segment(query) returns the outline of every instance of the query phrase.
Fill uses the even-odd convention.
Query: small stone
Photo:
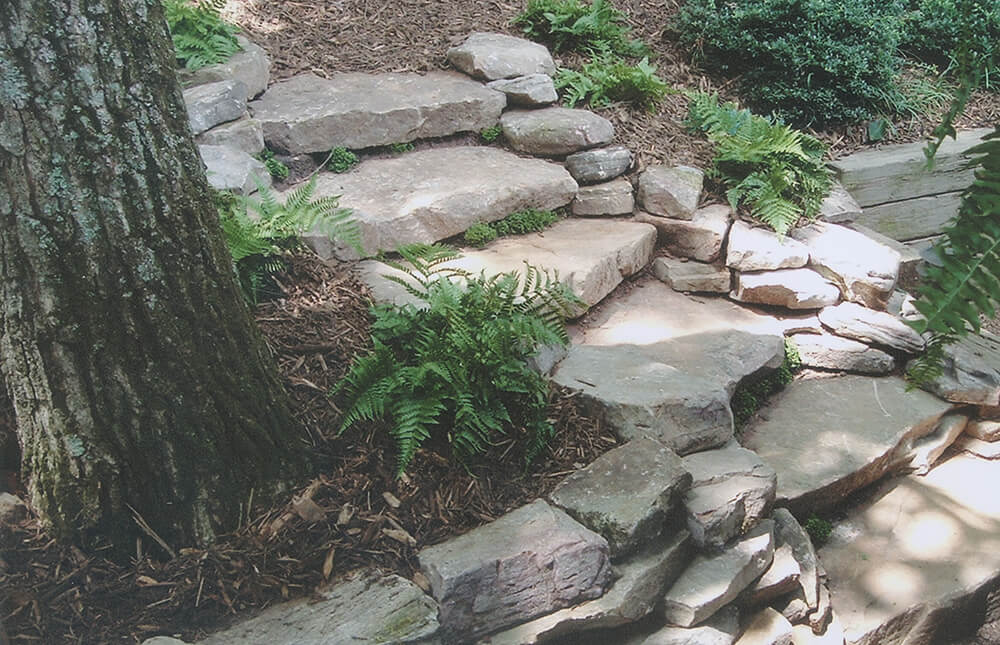
[[[867,374],[886,374],[895,370],[895,359],[885,352],[863,343],[827,333],[818,334],[804,333],[790,336],[798,350],[802,365],[809,367]]]
[[[143,641],[141,645],[189,645],[188,643],[177,638],[165,636],[158,636],[150,638]]]
[[[988,442],[997,442],[1000,438],[1000,420],[984,419],[976,419],[970,421],[966,429],[966,434],[977,439]]]
[[[688,628],[673,626],[667,626],[653,633],[645,639],[641,645],[733,645],[739,630],[739,609],[732,604],[717,611],[714,615],[699,626]]]
[[[831,191],[821,204],[818,219],[835,224],[849,224],[862,215],[862,208],[854,198],[840,182],[835,181],[831,187]]]
[[[248,117],[244,117],[232,122],[217,126],[200,134],[196,139],[197,144],[214,145],[221,145],[238,149],[250,155],[258,155],[265,147],[262,127],[259,121]]]
[[[798,589],[793,593],[774,603],[773,607],[783,615],[791,624],[796,625],[803,624],[807,623],[809,613],[813,610],[805,600],[802,590]],[[811,634],[811,628],[806,624],[806,628]],[[818,597],[818,587],[817,589],[817,599]]]
[[[954,445],[958,449],[968,453],[985,459],[994,460],[1000,459],[1000,442],[995,442],[986,441],[967,435],[962,435],[956,440]]]
[[[844,645],[845,641],[845,637],[843,628],[838,617],[833,613],[829,622],[825,630],[818,634],[815,634],[809,625],[794,625],[792,632],[792,641],[793,645]]]
[[[965,403],[983,406],[1000,406],[1000,338],[985,331],[980,334],[969,334],[955,342],[945,346],[942,364],[942,375],[921,387],[949,401],[956,403]]]
[[[550,105],[559,99],[551,76],[539,73],[508,79],[496,80],[486,84],[488,88],[505,93],[509,106],[536,107]]]
[[[740,638],[736,641],[736,645],[792,645],[792,625],[783,615],[773,609],[767,607],[754,614],[749,621]]]
[[[755,606],[766,604],[779,597],[799,588],[799,578],[801,574],[801,568],[796,560],[791,545],[783,544],[777,548],[771,565],[768,569],[746,592],[748,605]]]
[[[811,629],[814,634],[821,634],[825,632],[832,617],[832,609],[830,593],[826,584],[821,582],[819,590],[819,598],[818,607],[809,614],[807,621]],[[820,568],[821,576],[825,579],[825,575]]]
[[[916,441],[913,450],[914,455],[911,465],[917,475],[927,474],[945,451],[955,442],[965,429],[969,419],[967,415],[959,412],[950,412],[942,416],[934,430]]]
[[[631,152],[625,146],[612,146],[579,152],[567,156],[565,160],[565,167],[578,183],[585,184],[603,182],[617,177],[625,173],[631,164],[632,158]]]
[[[640,207],[651,214],[690,220],[697,209],[703,189],[704,173],[700,169],[684,166],[669,167],[659,166],[651,166],[639,175],[638,202]]]
[[[23,501],[18,497],[5,492],[0,494],[0,525],[10,525],[23,519],[27,514],[27,507]]]
[[[740,302],[780,306],[790,309],[817,309],[834,304],[839,300],[840,290],[832,283],[811,269],[784,269],[759,273],[736,273],[736,287],[730,294],[731,298]]]
[[[560,156],[603,145],[611,141],[614,136],[614,127],[610,121],[590,111],[557,107],[551,107],[534,110],[514,110],[504,113],[500,120],[505,138],[515,150],[538,156]]]
[[[217,190],[229,191],[247,196],[256,191],[262,186],[266,188],[271,186],[271,177],[264,164],[243,151],[229,146],[199,145],[198,149],[206,168],[207,178],[211,186]]]
[[[609,182],[580,187],[574,200],[571,205],[571,212],[577,216],[607,216],[630,215],[634,207],[634,197],[631,183],[625,179],[616,179]]]
[[[690,219],[678,219],[647,214],[642,212],[638,213],[635,220],[655,225],[661,241],[667,250],[675,256],[711,263],[717,260],[722,252],[722,247],[729,229],[732,211],[727,205],[712,205],[695,211]]]
[[[924,268],[925,262],[918,250],[909,244],[905,244],[859,224],[852,224],[851,228],[880,244],[891,249],[900,255],[900,262],[898,276],[896,283],[897,289],[910,290],[915,288],[919,283],[921,278],[920,273]],[[890,298],[896,294],[895,290]]]
[[[247,108],[248,88],[242,81],[232,80],[226,80],[197,86],[184,90],[183,94],[192,130],[195,136],[220,124],[238,119],[246,113]]]
[[[727,266],[737,271],[746,272],[772,270],[786,268],[800,268],[806,265],[809,259],[809,249],[803,244],[788,237],[780,238],[771,230],[763,228],[753,228],[739,219],[731,226],[727,247],[726,262]]]
[[[813,544],[809,535],[787,509],[779,508],[772,513],[776,528],[776,540],[778,544],[790,546],[794,557],[799,567],[798,583],[803,593],[802,597],[806,612],[818,607],[820,582],[818,558]],[[793,623],[799,622],[790,618]]]
[[[924,341],[916,331],[895,317],[885,312],[875,311],[855,303],[845,302],[838,305],[824,308],[819,314],[820,321],[824,326],[835,334],[867,343],[885,346],[912,354],[922,351],[924,347]]]
[[[554,75],[556,70],[554,62],[547,48],[531,41],[499,33],[474,32],[460,45],[449,49],[446,55],[448,62],[463,72],[476,78],[490,81],[524,76],[534,74]]]
[[[225,62],[206,66],[196,70],[177,69],[177,76],[186,88],[220,81],[235,80],[243,82],[248,87],[248,96],[252,98],[262,93],[266,88],[269,80],[271,63],[265,50],[240,35],[235,36],[243,50],[234,54]]]
[[[655,259],[652,265],[653,274],[676,291],[689,292],[705,292],[728,293],[731,286],[731,273],[727,268],[694,261],[688,261],[671,257],[662,256]]]

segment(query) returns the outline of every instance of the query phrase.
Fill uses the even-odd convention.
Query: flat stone
[[[631,215],[634,207],[634,198],[631,183],[624,179],[617,179],[609,182],[584,186],[580,187],[574,200],[571,205],[572,215],[581,216],[610,216]]]
[[[669,167],[661,166],[650,166],[639,175],[637,204],[644,210],[654,215],[691,220],[697,208],[703,189],[704,173],[700,169],[684,166]]]
[[[770,229],[752,227],[741,220],[737,220],[731,227],[727,244],[726,261],[727,266],[738,271],[747,272],[772,270],[784,268],[800,268],[805,266],[809,259],[809,250],[804,244],[788,237],[780,238]]]
[[[504,93],[510,106],[533,107],[538,107],[552,104],[558,100],[558,95],[552,77],[542,73],[536,73],[510,79],[496,80],[486,84],[489,88]]]
[[[916,300],[910,293],[896,289],[890,298],[886,308],[886,312],[904,321],[912,321],[924,318],[915,307]]]
[[[610,142],[614,136],[614,127],[610,121],[590,111],[557,107],[551,107],[534,110],[514,110],[504,113],[500,120],[505,138],[515,150],[538,156],[560,156],[603,145]]]
[[[142,642],[142,645],[190,645],[186,642],[176,638],[164,636],[159,636],[155,637],[149,638]]]
[[[438,631],[437,604],[413,583],[397,575],[380,577],[373,574],[364,574],[340,584],[318,594],[320,599],[306,598],[272,606],[253,618],[238,623],[199,642],[205,645],[271,645],[275,643],[294,643],[298,645],[321,645],[327,643],[409,643],[424,642]]]
[[[985,331],[978,335],[971,333],[954,343],[945,346],[941,376],[922,387],[950,401],[985,406],[1000,406],[1000,338]]]
[[[489,645],[532,645],[586,630],[616,628],[639,620],[652,612],[667,586],[673,583],[688,564],[693,554],[688,534],[682,531],[667,537],[660,536],[651,541],[641,553],[614,569],[617,577],[611,588],[601,597],[542,617],[488,637]]]
[[[712,205],[695,211],[690,219],[676,219],[639,212],[634,219],[655,225],[663,244],[672,255],[712,263],[720,257],[724,240],[729,229],[731,218],[731,208],[723,205]]]
[[[1000,463],[959,454],[936,466],[925,477],[902,477],[863,505],[851,510],[841,523],[851,530],[837,533],[818,553],[829,574],[830,599],[843,626],[847,642],[862,645],[901,643],[920,645],[954,642],[955,626],[964,624],[987,604],[1000,582],[1000,502],[994,485],[1000,475]]]
[[[767,603],[787,593],[799,588],[799,579],[801,570],[790,545],[782,544],[775,549],[774,557],[770,566],[765,573],[745,592],[747,603],[752,606],[759,606]]]
[[[500,33],[472,32],[461,45],[448,49],[446,56],[448,62],[463,72],[476,78],[489,81],[519,77],[534,74],[554,75],[556,70],[555,63],[546,47],[528,40]]]
[[[23,519],[27,514],[27,507],[23,501],[18,497],[10,493],[4,492],[0,494],[0,525],[10,525]]]
[[[663,256],[655,258],[652,265],[653,275],[676,291],[728,293],[731,286],[731,272],[726,268],[710,264]]]
[[[862,209],[856,200],[839,181],[834,181],[831,187],[831,191],[821,204],[818,218],[824,221],[837,224],[843,224],[852,222],[862,215]]]
[[[901,257],[898,252],[862,233],[834,224],[817,222],[812,224],[792,230],[790,236],[808,246],[810,256],[809,265],[841,288],[845,299],[876,309],[884,309],[898,279]]]
[[[815,609],[811,611],[807,617],[807,622],[811,630],[815,634],[819,634],[824,632],[833,616],[831,596],[827,584],[827,577],[825,572],[820,564],[821,583],[819,588],[818,605]]]
[[[840,291],[837,286],[813,270],[802,268],[797,269],[783,269],[758,273],[734,273],[736,286],[730,294],[733,299],[741,302],[779,306],[791,309],[817,309],[837,303],[840,297]]]
[[[812,610],[805,600],[801,589],[797,589],[792,593],[774,602],[772,606],[784,616],[788,621],[794,625],[804,624],[806,628],[811,632],[807,622],[809,614]]]
[[[601,595],[612,579],[607,542],[601,537],[578,524],[563,512],[539,500],[504,515],[495,521],[438,545],[424,548],[417,554],[421,568],[430,582],[433,594],[440,604],[440,619],[444,636],[464,640],[507,627]]]
[[[781,614],[769,607],[760,610],[751,616],[740,638],[736,641],[736,645],[792,645],[792,625]]]
[[[198,145],[199,153],[206,167],[206,173],[210,185],[217,190],[229,191],[240,194],[248,195],[258,190],[259,186],[271,187],[271,176],[264,164],[240,149],[227,146],[213,145]]]
[[[971,420],[966,429],[966,434],[977,439],[988,442],[995,442],[1000,441],[1000,420],[983,418]]]
[[[529,208],[552,210],[569,203],[576,194],[577,185],[562,167],[542,160],[526,159],[493,147],[427,148],[394,158],[367,161],[346,174],[322,173],[317,177],[315,197],[340,195],[339,206],[351,209],[361,228],[363,249],[367,255],[382,250],[391,251],[404,244],[434,242],[462,233],[475,223],[499,220],[511,213]],[[346,259],[357,258],[356,252],[344,247],[334,247],[325,236],[305,236],[304,240],[324,259],[336,256]]]
[[[549,494],[549,501],[588,528],[602,535],[608,542],[612,558],[617,559],[630,554],[661,531],[671,510],[690,485],[691,477],[676,454],[659,442],[645,438],[639,438],[622,446],[610,450],[586,467],[571,474]]]
[[[952,192],[865,207],[864,212],[855,222],[898,241],[909,242],[941,234],[947,225],[958,213],[961,203],[961,191]],[[966,185],[970,185],[972,180],[971,174]]]
[[[954,445],[957,449],[982,458],[993,460],[1000,459],[1000,442],[994,442],[986,441],[967,435],[962,435],[956,439]]]
[[[915,473],[922,475],[927,473],[944,453],[955,442],[965,429],[969,419],[966,414],[956,411],[951,411],[943,416],[938,423],[933,432],[917,440],[914,445],[911,466]]]
[[[186,88],[220,81],[235,80],[243,82],[248,89],[248,97],[255,97],[265,90],[269,81],[271,62],[265,50],[238,34],[236,38],[242,49],[231,56],[226,62],[206,66],[196,70],[177,69],[178,78]]]
[[[599,148],[578,152],[567,156],[564,165],[577,182],[584,184],[603,182],[618,177],[627,171],[632,161],[632,155],[628,148],[621,146],[609,146],[611,147]]]
[[[767,569],[773,557],[773,522],[765,519],[743,539],[735,543],[721,553],[714,555],[701,554],[695,558],[681,576],[669,589],[664,598],[664,613],[668,623],[688,628],[706,620],[733,599]]]
[[[719,610],[700,626],[688,628],[675,626],[667,626],[655,632],[646,638],[641,645],[733,645],[739,632],[739,611],[737,607],[730,605]]]
[[[900,257],[898,276],[896,283],[896,289],[911,290],[920,282],[921,277],[920,273],[926,263],[917,249],[910,245],[896,240],[860,224],[854,223],[851,228],[878,243],[895,251]],[[896,294],[895,290],[890,298]]]
[[[264,149],[263,130],[259,121],[245,116],[235,121],[217,126],[195,137],[198,144],[213,145],[222,145],[238,149],[250,155],[256,155]]]
[[[930,394],[907,390],[905,381],[896,377],[871,377],[848,375],[834,378],[795,380],[774,396],[759,418],[745,430],[742,443],[775,469],[778,475],[777,505],[787,507],[794,513],[807,513],[831,507],[851,493],[909,465],[912,445],[919,438],[933,431],[939,419],[951,406]]]
[[[184,90],[183,95],[188,112],[189,122],[194,134],[197,135],[220,124],[238,119],[246,113],[248,88],[241,80],[225,80],[197,86]]]
[[[820,334],[802,333],[792,335],[791,339],[797,347],[802,365],[809,367],[875,375],[891,373],[895,368],[895,358],[883,351],[863,343],[827,333]]]
[[[310,73],[301,74],[273,85],[257,100],[249,104],[253,115],[263,123],[265,141],[275,151],[290,154],[327,152],[336,147],[356,149],[393,144],[469,131],[476,132],[496,124],[506,103],[504,95],[462,75],[450,72],[365,74],[352,72],[332,75],[328,80]]]
[[[774,510],[772,517],[775,522],[775,530],[776,544],[781,546],[788,545],[791,549],[799,569],[798,582],[806,612],[818,608],[820,583],[819,566],[816,552],[810,537],[790,512],[784,508],[779,508]],[[802,619],[806,618],[803,612]]]
[[[820,322],[828,329],[835,334],[864,342],[888,347],[912,354],[923,350],[924,341],[915,330],[894,316],[885,312],[875,311],[855,303],[844,302],[838,305],[824,308],[819,314]]]
[[[776,321],[781,328],[784,335],[789,336],[796,334],[822,334],[824,331],[817,314],[806,312],[790,312],[775,315]]]

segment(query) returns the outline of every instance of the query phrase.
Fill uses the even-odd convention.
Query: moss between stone
[[[775,371],[749,377],[738,385],[731,399],[731,407],[734,417],[735,430],[738,434],[743,430],[747,423],[771,396],[781,390],[794,379],[794,374],[801,369],[801,360],[796,344],[787,337],[784,342],[784,349],[785,357],[781,366]]]

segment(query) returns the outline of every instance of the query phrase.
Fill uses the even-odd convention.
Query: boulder
[[[695,211],[690,219],[676,219],[639,212],[634,219],[638,221],[653,224],[659,232],[659,236],[663,244],[672,255],[712,263],[720,257],[724,240],[729,229],[732,210],[726,205],[712,205]]]
[[[836,224],[844,224],[852,222],[862,215],[862,208],[854,198],[840,182],[834,181],[831,187],[831,193],[821,202],[818,218],[824,221]]]
[[[900,255],[900,261],[896,289],[890,296],[890,300],[895,296],[899,289],[912,290],[918,285],[921,279],[921,273],[924,269],[926,263],[918,249],[909,244],[903,243],[860,224],[854,223],[851,228],[880,244],[891,249]]]
[[[728,269],[716,265],[665,256],[654,259],[652,266],[653,275],[676,291],[728,293],[731,286],[731,275]]]
[[[258,190],[259,186],[271,187],[271,176],[263,163],[241,150],[233,147],[217,145],[198,145],[199,153],[206,167],[206,173],[210,185],[217,190],[229,191],[240,194],[248,195]]]
[[[234,121],[220,125],[204,132],[196,137],[196,143],[207,145],[221,145],[238,149],[250,155],[258,155],[264,148],[263,131],[260,122],[247,116]]]
[[[736,220],[730,229],[726,253],[726,265],[730,268],[743,272],[765,271],[786,268],[800,268],[805,266],[809,259],[809,250],[804,244],[788,237],[780,238],[770,229],[760,228],[753,228],[741,220]]]
[[[945,345],[942,363],[942,375],[920,386],[954,403],[966,403],[983,406],[1000,406],[1000,338],[985,331],[980,334],[970,334],[954,343]]]
[[[558,100],[558,95],[552,77],[546,74],[537,73],[510,79],[497,80],[487,83],[487,87],[505,94],[509,106],[538,107],[552,104]]]
[[[888,347],[911,354],[923,351],[924,341],[915,330],[890,314],[872,310],[855,303],[844,302],[838,305],[824,308],[819,314],[820,321],[825,327],[835,334],[867,343]]]
[[[411,141],[422,138],[439,137],[467,131],[476,132],[496,124],[506,103],[504,95],[462,75],[448,72],[367,74],[354,72],[335,74],[326,79],[307,72],[272,85],[258,100],[250,103],[251,112],[263,125],[265,141],[274,151],[293,155],[303,153],[325,153],[338,146],[356,149]]]
[[[578,152],[567,156],[564,165],[577,182],[584,184],[604,182],[618,177],[626,172],[631,164],[632,158],[631,152],[625,146],[611,146]]]
[[[246,113],[248,93],[247,86],[240,80],[225,80],[197,86],[183,91],[183,97],[187,108],[190,125],[195,136],[220,124],[238,119]]]
[[[650,635],[643,641],[641,645],[733,645],[739,632],[739,609],[733,605],[729,605],[716,612],[713,616],[697,627],[688,628],[668,625]]]
[[[807,367],[877,375],[891,373],[895,368],[895,358],[883,351],[860,342],[827,333],[818,334],[810,333],[792,334],[791,339],[796,345],[802,364]]]
[[[834,304],[839,300],[840,290],[832,283],[816,272],[809,269],[784,269],[759,273],[735,273],[735,287],[730,294],[731,298],[740,302],[780,306],[790,309],[817,309]]]
[[[669,167],[659,166],[650,166],[639,175],[637,200],[640,208],[654,215],[691,220],[697,208],[703,189],[704,173],[700,169],[684,166]]]
[[[463,72],[478,79],[490,81],[520,77],[535,74],[554,76],[556,69],[555,64],[548,50],[545,46],[520,38],[500,33],[473,32],[461,45],[448,49],[446,56],[448,62]]]
[[[584,186],[580,187],[574,200],[571,205],[572,215],[581,216],[608,216],[631,215],[634,207],[634,199],[631,183],[624,179],[616,179],[609,182]]]
[[[780,613],[769,607],[765,607],[751,616],[746,625],[740,638],[736,641],[736,645],[792,645],[792,625]]]
[[[196,70],[178,69],[177,75],[183,86],[188,87],[222,81],[236,80],[245,84],[248,89],[248,98],[256,97],[266,89],[269,80],[271,63],[264,49],[241,36],[236,36],[242,50],[234,54],[225,62],[206,66]]]
[[[557,107],[551,107],[534,110],[514,110],[504,113],[500,120],[505,138],[515,150],[538,156],[560,156],[603,145],[610,142],[614,136],[614,127],[610,121],[590,111]]]

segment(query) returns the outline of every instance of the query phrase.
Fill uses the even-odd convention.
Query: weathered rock
[[[226,62],[207,66],[196,70],[178,69],[176,74],[184,87],[191,87],[220,81],[235,80],[243,82],[248,89],[248,97],[255,97],[266,89],[270,74],[270,60],[264,49],[238,34],[237,39],[243,50],[236,53]]]
[[[463,72],[476,78],[489,81],[519,77],[534,74],[554,75],[556,70],[554,62],[548,50],[545,46],[520,38],[500,33],[474,32],[460,45],[449,49],[446,56],[448,62]]]
[[[831,223],[842,224],[851,222],[862,215],[862,208],[854,198],[839,181],[834,181],[830,193],[821,204],[818,218]]]
[[[952,192],[870,206],[865,206],[863,214],[856,219],[855,224],[859,224],[899,241],[908,242],[941,234],[950,220],[957,216],[961,203],[961,192]]]
[[[764,520],[744,538],[717,555],[700,555],[695,558],[681,576],[669,589],[664,598],[664,614],[669,623],[689,628],[708,619],[719,609],[731,601],[769,566],[773,556],[773,522]]]
[[[841,289],[846,299],[876,309],[884,309],[897,281],[901,259],[899,253],[861,233],[835,224],[818,222],[792,230],[790,235],[808,248],[810,257],[809,266],[837,284]]]
[[[272,606],[254,618],[238,623],[199,642],[205,645],[270,645],[276,643],[294,643],[298,645],[320,645],[328,643],[408,643],[425,642],[438,631],[437,604],[411,582],[397,575],[378,577],[373,574],[364,574],[319,593],[321,600],[305,598]]]
[[[164,636],[158,636],[147,639],[141,643],[144,645],[190,645],[186,642],[176,638]]]
[[[966,430],[966,434],[977,439],[988,442],[995,442],[1000,441],[1000,420],[996,420],[985,418],[971,420],[967,426]]]
[[[246,113],[248,93],[247,86],[240,80],[225,80],[201,85],[184,90],[183,95],[193,133],[197,135],[220,124],[238,119]]]
[[[906,290],[912,289],[920,282],[920,273],[925,263],[919,252],[909,244],[905,244],[860,224],[854,223],[851,228],[878,243],[894,251],[899,254],[900,260],[896,288]],[[890,294],[890,299],[895,295],[896,291]]]
[[[945,346],[941,377],[920,386],[950,401],[988,406],[1000,406],[1000,338],[984,331],[981,335],[970,334],[956,342]]]
[[[617,578],[611,588],[602,597],[548,615],[491,636],[486,641],[491,645],[531,645],[586,630],[617,627],[640,620],[651,612],[664,592],[665,587],[673,583],[689,562],[692,554],[689,536],[683,531],[667,537],[657,537],[640,553],[616,569]]]
[[[6,492],[0,493],[0,525],[9,525],[19,521],[25,517],[27,513],[27,508],[24,502],[18,497]]]
[[[736,288],[729,294],[732,299],[742,302],[780,306],[790,309],[817,309],[834,304],[839,301],[840,291],[836,285],[810,269],[784,269],[759,273],[734,273]]]
[[[631,164],[632,158],[631,152],[625,146],[611,146],[578,152],[567,156],[564,165],[577,182],[584,184],[603,182],[618,177],[626,172]]]
[[[199,145],[198,149],[206,168],[206,172],[209,183],[214,189],[248,195],[258,190],[259,186],[270,187],[271,177],[265,165],[260,161],[241,150],[227,146],[209,145]]]
[[[815,634],[809,625],[795,625],[792,630],[792,645],[844,645],[845,641],[843,627],[834,612],[825,630],[819,634]]]
[[[933,396],[917,391],[908,392],[902,379],[895,377],[878,378],[848,375],[834,378],[795,380],[775,396],[760,418],[745,431],[742,444],[760,455],[778,474],[777,504],[796,513],[818,511],[835,505],[846,496],[890,473],[908,467],[913,443],[934,429],[940,416],[951,406]]]
[[[728,206],[712,205],[695,211],[690,219],[676,219],[639,212],[634,219],[656,225],[662,243],[673,255],[710,263],[718,259],[721,254],[723,243],[730,226],[731,210]]]
[[[832,609],[831,598],[826,579],[826,574],[820,565],[821,584],[819,588],[818,605],[815,609],[811,611],[807,618],[807,622],[811,630],[815,634],[820,634],[826,631],[828,625],[833,616]]]
[[[770,229],[760,228],[753,228],[741,220],[737,220],[731,227],[727,244],[726,263],[728,267],[743,272],[763,271],[787,268],[800,268],[805,266],[809,260],[809,250],[804,244],[788,237],[780,238]]]
[[[577,216],[607,216],[630,215],[634,207],[634,198],[631,183],[624,179],[617,179],[606,183],[590,185],[580,187],[574,200],[571,205],[572,213]]]
[[[510,79],[495,80],[487,84],[488,88],[505,93],[508,106],[537,107],[552,104],[559,98],[551,76],[541,73],[536,73]]]
[[[803,333],[791,335],[791,340],[796,344],[802,364],[808,367],[877,375],[891,373],[895,368],[895,358],[883,351],[863,343],[827,333],[819,334]]]
[[[773,603],[772,607],[781,613],[788,621],[794,625],[804,624],[811,634],[811,630],[807,622],[809,614],[813,610],[806,602],[801,588]]]
[[[431,584],[433,594],[440,604],[440,618],[443,634],[448,638],[465,640],[546,614],[581,601],[600,597],[610,582],[611,574],[607,543],[603,538],[578,524],[563,512],[538,500],[505,515],[491,523],[441,544],[425,548],[418,553],[420,565]]]
[[[630,554],[661,531],[671,510],[690,485],[691,477],[676,454],[659,442],[645,438],[639,438],[609,451],[584,468],[570,475],[549,494],[549,501],[588,528],[602,535],[608,542],[612,558],[617,559]]]
[[[915,307],[916,299],[907,292],[896,289],[890,298],[886,308],[886,312],[899,318],[904,321],[912,321],[923,317]]]
[[[781,328],[784,335],[789,336],[797,334],[823,334],[824,330],[820,322],[818,317],[815,313],[789,312],[789,313],[776,316],[776,322]]]
[[[914,445],[911,466],[916,474],[924,475],[930,470],[945,451],[955,442],[965,429],[969,419],[967,415],[961,412],[953,411],[944,415],[939,421],[933,432],[917,440]]]
[[[731,285],[731,274],[727,268],[715,265],[671,257],[662,256],[654,259],[652,266],[653,275],[676,291],[729,293]]]
[[[316,182],[315,197],[340,195],[339,206],[351,209],[361,228],[363,249],[366,254],[374,254],[380,249],[393,250],[400,245],[417,242],[429,243],[459,234],[478,222],[496,221],[513,212],[529,208],[551,210],[569,203],[576,193],[577,185],[562,167],[542,160],[526,159],[489,146],[427,149],[390,159],[370,160],[346,174],[321,173]],[[325,236],[304,236],[305,240],[324,260],[336,255],[346,258],[356,257],[356,253],[343,247],[334,247]]]
[[[781,614],[767,606],[751,616],[740,638],[736,641],[736,645],[792,645],[792,625]]]
[[[640,174],[638,185],[638,202],[640,207],[651,214],[680,219],[691,219],[697,209],[703,188],[704,172],[698,169],[685,166],[670,167],[658,166],[651,166]]]
[[[818,561],[816,553],[810,537],[790,512],[784,508],[779,508],[774,510],[772,517],[775,522],[776,543],[780,545],[788,545],[791,549],[799,569],[798,583],[802,593],[802,599],[806,612],[813,610],[818,607],[820,582]],[[799,622],[790,618],[793,623]],[[805,619],[805,612],[801,617]]]
[[[674,626],[667,626],[655,632],[646,638],[641,645],[732,645],[739,632],[739,611],[737,607],[730,605],[718,610],[714,615],[699,626],[689,628]]]
[[[909,353],[916,353],[922,351],[925,342],[916,331],[895,317],[885,312],[875,311],[855,303],[844,302],[838,305],[824,308],[819,314],[820,322],[828,329],[835,334],[873,344],[881,345]]]
[[[514,149],[528,154],[544,156],[561,156],[609,143],[614,138],[614,128],[610,121],[590,111],[557,107],[551,107],[534,110],[514,110],[504,113],[501,120],[504,136]]]
[[[745,591],[746,603],[751,606],[758,606],[766,604],[779,597],[800,588],[798,582],[801,570],[790,545],[782,544],[775,548],[774,557],[771,564],[765,573],[750,587]]]
[[[223,145],[238,149],[250,155],[256,155],[264,149],[263,131],[260,122],[247,116],[232,122],[217,126],[200,134],[196,139],[197,144],[216,145]]]
[[[986,441],[967,435],[963,435],[958,437],[954,444],[957,449],[982,458],[993,460],[1000,459],[1000,442],[995,442]]]
[[[310,73],[298,75],[273,85],[257,100],[249,104],[253,116],[261,121],[268,146],[278,152],[291,154],[325,152],[335,147],[363,148],[411,141],[422,138],[445,136],[464,131],[476,132],[496,124],[506,103],[504,95],[462,75],[448,72],[431,72],[425,75],[406,73],[373,74],[357,73],[333,74],[329,80]]]

